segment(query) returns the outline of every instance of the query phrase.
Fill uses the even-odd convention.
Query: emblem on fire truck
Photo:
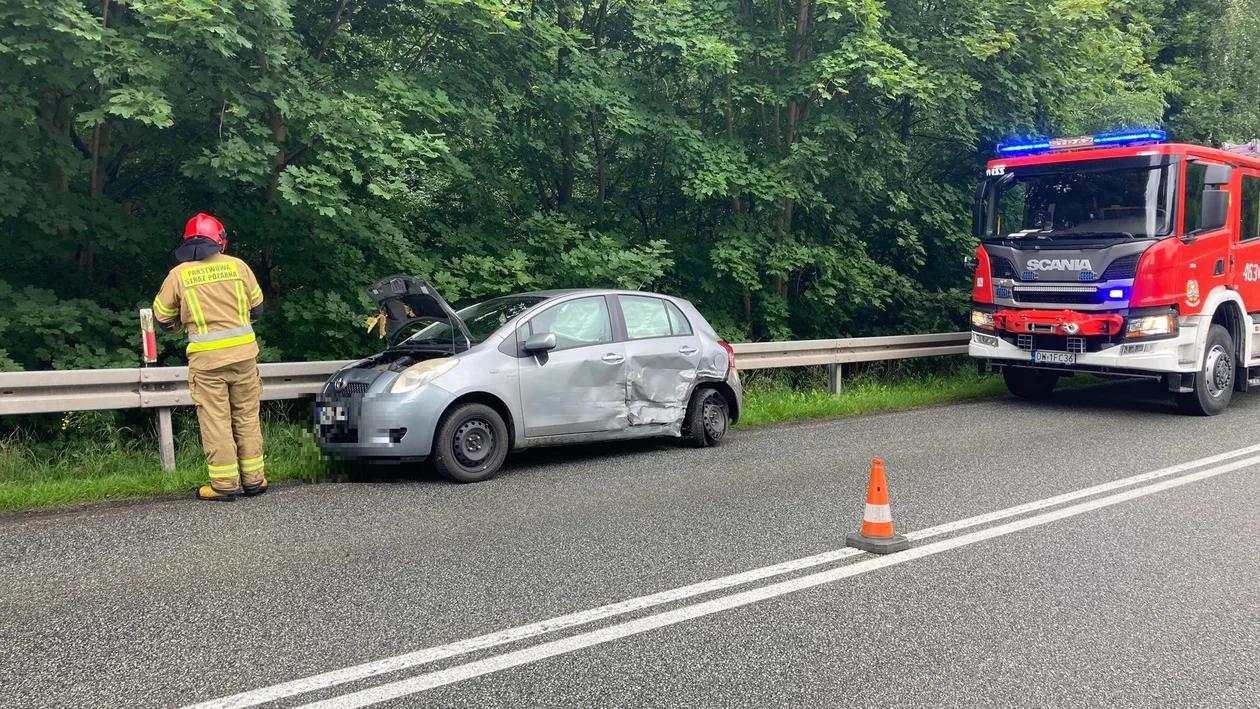
[[[1192,279],[1187,282],[1186,289],[1186,301],[1191,306],[1197,306],[1200,302],[1200,291],[1197,281]]]

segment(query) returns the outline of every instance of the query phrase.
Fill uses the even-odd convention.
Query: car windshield
[[[996,182],[983,207],[986,238],[1025,238],[1054,240],[1112,236],[1127,238],[1163,237],[1172,234],[1175,191],[1171,166],[1139,166],[1127,167],[1074,163],[1046,173],[1043,165],[1036,174],[1021,174],[1017,167]]]
[[[530,296],[519,295],[495,298],[463,308],[456,312],[464,322],[474,343],[482,342],[512,318],[543,300],[543,296]],[[448,342],[454,339],[462,340],[462,334],[448,323],[438,322],[425,327],[404,342],[414,344],[425,342]]]

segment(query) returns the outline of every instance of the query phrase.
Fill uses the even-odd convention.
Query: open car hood
[[[386,341],[392,347],[398,335],[413,325],[424,322],[447,322],[465,337],[467,346],[472,346],[471,337],[464,322],[429,283],[423,280],[400,274],[386,277],[367,288],[367,294],[386,313]]]

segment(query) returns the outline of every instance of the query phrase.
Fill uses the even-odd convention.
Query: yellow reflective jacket
[[[244,261],[224,254],[215,254],[201,260],[181,263],[169,272],[153,302],[155,318],[169,329],[186,331],[188,338],[187,352],[190,367],[202,370],[215,369],[257,356],[258,352],[250,311],[263,303],[263,294],[254,274]]]

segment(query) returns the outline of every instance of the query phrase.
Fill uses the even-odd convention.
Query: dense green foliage
[[[428,277],[455,303],[530,288],[596,285],[653,288],[690,297],[729,339],[855,335],[945,329],[958,325],[965,297],[970,192],[995,141],[1024,133],[1063,134],[1163,122],[1181,140],[1239,140],[1260,132],[1260,0],[776,0],[133,0],[0,0],[0,368],[61,368],[135,364],[135,309],[148,303],[164,274],[185,219],[201,209],[221,217],[232,233],[231,251],[254,265],[269,301],[261,328],[267,359],[341,358],[371,347],[363,285],[398,270]],[[162,338],[169,362],[178,360],[178,339]]]

